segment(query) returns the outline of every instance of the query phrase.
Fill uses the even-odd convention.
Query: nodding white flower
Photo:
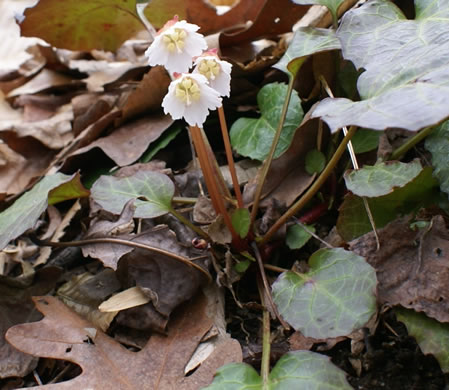
[[[182,74],[170,84],[167,95],[163,98],[162,106],[166,114],[169,113],[173,119],[179,119],[184,118],[188,124],[192,126],[196,125],[201,127],[207,117],[210,110],[214,110],[222,105],[222,100],[218,92],[209,86],[206,77],[200,74]]]
[[[195,32],[199,30],[199,26],[188,23],[185,20],[179,21],[176,15],[172,20],[168,21],[158,32],[153,42],[145,53],[149,60],[150,66],[163,65],[168,71],[177,73],[187,72],[192,65],[193,57],[200,55],[207,47],[207,44],[202,34]]]
[[[204,53],[199,57],[197,57],[194,63],[195,67],[192,73],[198,73],[204,75],[208,80],[210,86],[214,89],[219,92],[221,96],[230,96],[230,89],[231,71],[232,65],[226,61],[220,60],[215,49]]]

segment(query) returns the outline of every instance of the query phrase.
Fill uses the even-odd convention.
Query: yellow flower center
[[[201,92],[197,82],[190,78],[186,76],[181,82],[176,85],[175,96],[183,102],[188,106],[193,102],[191,101],[196,101],[200,99]]]
[[[176,28],[175,27],[174,32],[165,34],[164,35],[162,39],[166,46],[169,51],[172,52],[176,50],[181,53],[185,45],[184,41],[187,35],[185,31],[182,29]]]
[[[209,80],[214,80],[221,70],[219,65],[216,61],[211,59],[209,59],[201,61],[198,67],[199,72],[203,75]]]

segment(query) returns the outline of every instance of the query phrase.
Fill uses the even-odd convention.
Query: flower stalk
[[[263,245],[269,241],[277,230],[308,203],[318,191],[325,182],[334,169],[337,163],[343,154],[348,143],[357,130],[357,126],[351,126],[329,162],[318,178],[300,199],[289,208],[286,213],[279,218],[263,237],[259,243],[259,246]]]

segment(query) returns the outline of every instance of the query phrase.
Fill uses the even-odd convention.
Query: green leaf
[[[324,168],[326,163],[326,159],[323,153],[317,150],[318,149],[314,149],[309,151],[306,155],[305,160],[305,170],[311,175],[316,173],[320,173]]]
[[[358,129],[354,135],[351,140],[355,153],[358,154],[368,152],[377,149],[379,143],[379,139],[381,135],[381,132],[369,129]]]
[[[377,283],[375,270],[360,256],[340,248],[333,249],[320,249],[311,256],[309,260],[310,271],[306,274],[300,274],[289,271],[280,275],[273,285],[273,299],[278,308],[279,312],[285,320],[306,337],[321,338],[329,338],[347,335],[353,331],[363,326],[375,312],[376,306],[375,288]]]
[[[40,216],[46,209],[48,205],[49,192],[59,186],[72,180],[73,176],[65,175],[61,173],[44,177],[41,181],[15,201],[12,206],[0,213],[0,248],[3,249],[11,240],[16,238],[29,229],[33,227]]]
[[[397,316],[398,320],[402,322],[406,325],[408,333],[415,338],[421,349],[424,354],[432,354],[438,361],[443,372],[448,373],[449,371],[449,324],[445,323],[441,323],[429,317],[422,313],[418,313],[413,310],[409,310],[402,308],[395,308],[394,310]]]
[[[120,214],[127,202],[131,199],[137,199],[134,203],[136,207],[134,216],[138,218],[152,218],[166,214],[171,210],[171,201],[173,197],[175,188],[171,180],[165,175],[159,172],[147,171],[138,171],[131,176],[125,177],[102,176],[96,181],[91,190],[91,197],[104,209],[115,214]]]
[[[435,129],[426,139],[425,144],[426,149],[432,154],[432,164],[434,168],[434,175],[440,183],[440,189],[449,196],[449,121],[446,121]]]
[[[141,158],[139,162],[145,163],[149,162],[159,151],[163,149],[180,133],[182,129],[181,125],[177,122],[176,122],[165,131],[163,133],[157,140],[150,144],[149,148],[147,150]]]
[[[239,235],[241,238],[245,238],[248,234],[251,222],[251,218],[248,209],[244,208],[240,208],[242,209],[236,209],[233,213],[231,217],[232,226]]]
[[[48,198],[48,204],[50,205],[58,203],[67,200],[81,198],[90,196],[90,191],[85,188],[82,184],[80,178],[80,174],[76,173],[74,177],[69,181],[62,184],[54,189],[50,191]]]
[[[145,28],[135,12],[136,0],[40,0],[34,7],[25,9],[25,19],[20,26],[22,35],[30,37],[40,37],[55,47],[73,50],[85,50],[100,49],[110,51],[114,51],[126,40]]]
[[[293,2],[297,4],[304,5],[312,4],[326,6],[329,10],[332,16],[335,25],[337,23],[338,17],[337,11],[340,6],[345,0],[292,0]]]
[[[358,170],[349,170],[345,172],[344,177],[347,189],[356,195],[370,197],[379,197],[391,193],[396,188],[403,187],[418,176],[423,169],[418,159],[408,163],[403,163],[398,161],[377,163],[373,166],[365,166]]]
[[[287,231],[286,239],[286,243],[290,249],[294,250],[295,249],[299,249],[305,245],[309,240],[313,236],[309,232],[304,229],[301,225],[296,224],[289,227]],[[315,228],[312,226],[307,226],[308,229],[314,233],[315,233]]]
[[[310,390],[352,390],[346,379],[344,372],[330,362],[330,358],[326,356],[313,352],[307,351],[292,351],[282,356],[278,361],[269,376],[269,390],[289,390],[293,389]],[[213,383],[202,390],[264,390],[261,378],[254,368],[247,364],[241,363],[231,363],[220,368],[215,375]]]
[[[321,101],[313,111],[312,116],[324,119],[333,132],[344,126],[355,125],[380,130],[392,127],[397,127],[415,131],[438,123],[449,116],[449,63],[447,59],[449,55],[449,1],[440,1],[416,0],[416,20],[408,20],[397,6],[391,1],[373,0],[347,12],[342,19],[337,35],[341,43],[343,57],[352,61],[357,69],[365,69],[358,79],[358,90],[362,101],[353,101],[342,98],[328,98]]]
[[[405,215],[415,211],[420,208],[428,206],[436,201],[439,193],[438,188],[438,183],[432,176],[432,167],[425,167],[417,177],[403,187],[394,189],[392,193],[379,197],[367,199],[369,205],[377,228],[381,228],[393,220],[400,215]],[[340,208],[340,213],[337,222],[337,230],[341,237],[347,242],[372,230],[372,228],[364,206],[363,199],[355,195],[347,195],[344,200]]]
[[[296,76],[307,57],[315,53],[332,50],[339,49],[341,48],[339,40],[337,38],[334,30],[308,27],[302,27],[296,31],[290,44],[286,52],[279,62],[272,66],[294,77]]]
[[[287,85],[282,83],[272,83],[264,86],[259,92],[257,98],[259,107],[262,115],[259,119],[247,118],[240,118],[232,125],[230,133],[231,142],[233,146],[240,155],[263,161],[267,156],[281,116],[282,107],[287,94]],[[279,142],[276,149],[275,158],[277,158],[287,150],[291,143],[293,136],[303,117],[303,112],[297,91],[293,91]]]

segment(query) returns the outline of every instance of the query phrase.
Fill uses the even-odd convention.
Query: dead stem
[[[263,285],[265,289],[266,296],[268,299],[270,307],[273,313],[285,329],[290,329],[289,325],[284,321],[280,315],[274,302],[272,297],[270,285],[269,284],[266,275],[263,262],[261,257],[259,249],[256,243],[253,241],[251,244],[251,246],[254,251],[258,266],[261,279],[262,279]]]

